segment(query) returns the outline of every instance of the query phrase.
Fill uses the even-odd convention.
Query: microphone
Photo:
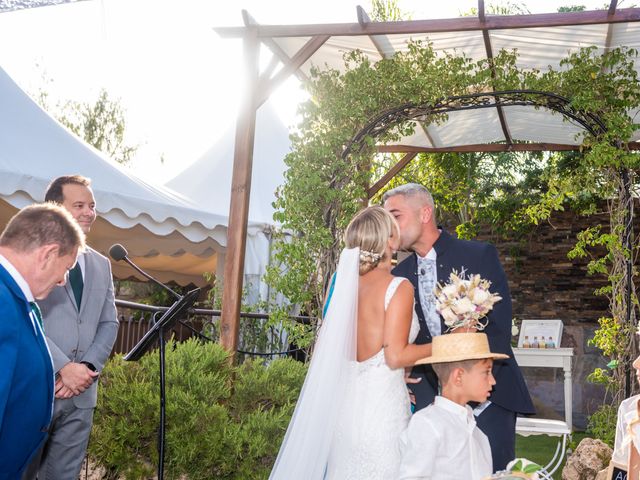
[[[134,262],[129,259],[127,251],[125,247],[120,244],[113,244],[109,250],[109,254],[113,260],[117,262],[123,260],[126,262],[138,272],[146,278],[150,280],[169,292],[178,299],[182,299],[183,297],[169,287],[156,279],[138,267]]]
[[[109,251],[109,255],[116,261],[120,261],[127,258],[128,253],[126,249],[120,244],[116,244],[112,245]]]

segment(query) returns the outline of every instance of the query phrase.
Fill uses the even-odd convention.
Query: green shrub
[[[166,420],[165,475],[168,479],[186,478],[191,479],[266,479],[274,462],[306,373],[306,365],[289,359],[278,359],[265,366],[255,361],[248,361],[237,367],[230,366],[227,353],[219,344],[190,341],[166,347]],[[110,479],[120,475],[128,479],[152,478],[155,473],[158,459],[157,438],[159,419],[159,364],[157,351],[144,356],[139,362],[126,362],[118,355],[109,361],[103,372],[90,447],[90,455],[105,468]]]
[[[615,439],[617,415],[617,409],[614,405],[602,404],[589,418],[586,433],[592,437],[599,439],[613,448]]]

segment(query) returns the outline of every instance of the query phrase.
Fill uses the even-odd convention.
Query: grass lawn
[[[550,461],[554,454],[559,437],[552,437],[544,435],[540,435],[524,437],[517,434],[516,439],[516,457],[523,457],[529,460],[544,466]],[[574,432],[571,439],[568,443],[568,448],[575,449],[581,440],[588,436],[583,432]],[[561,478],[562,469],[564,466],[564,461],[560,468],[554,473],[553,477],[557,480]]]

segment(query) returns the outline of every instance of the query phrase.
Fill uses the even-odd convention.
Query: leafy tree
[[[404,14],[399,7],[397,0],[371,0],[371,10],[370,17],[372,21],[392,21],[409,20],[408,16]]]
[[[558,10],[559,13],[575,12],[579,12],[587,10],[585,9],[587,8],[583,5],[575,5],[573,6],[569,6],[559,7]],[[605,6],[606,9],[609,6]]]
[[[489,3],[485,9],[485,13],[489,15],[506,15],[531,14],[525,3],[521,2],[517,3],[515,2],[505,1],[507,2]],[[476,7],[472,7],[468,12],[463,14],[462,16],[478,16],[478,10]]]
[[[58,101],[53,105],[51,103],[49,90],[52,80],[43,73],[42,80],[45,85],[34,95],[34,99],[48,112],[62,124],[83,140],[121,164],[127,165],[137,150],[138,145],[130,145],[125,142],[126,126],[125,112],[120,103],[120,99],[112,99],[105,89],[101,89],[95,102],[81,102],[76,100]]]
[[[126,125],[124,113],[119,101],[111,99],[107,91],[102,89],[94,103],[87,102],[67,101],[64,105],[58,120],[78,136],[119,163],[124,165],[128,164],[138,147],[127,145],[124,138]]]
[[[536,201],[546,187],[543,177],[548,167],[548,160],[539,152],[522,152],[490,154],[479,152],[468,153],[421,154],[406,167],[380,192],[372,199],[372,203],[380,203],[384,192],[399,185],[410,182],[416,182],[424,185],[432,192],[437,208],[437,217],[440,223],[450,228],[456,228],[458,236],[465,238],[472,238],[476,236],[481,225],[491,226],[495,234],[503,236],[510,235],[518,235],[527,231],[526,222],[522,222],[523,206]],[[396,160],[389,161],[385,159],[375,169],[385,173]]]

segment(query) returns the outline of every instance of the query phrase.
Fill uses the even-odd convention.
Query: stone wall
[[[606,279],[603,275],[589,276],[586,267],[589,259],[569,260],[567,254],[575,244],[578,233],[584,229],[599,224],[608,225],[608,214],[601,213],[593,217],[581,217],[572,212],[556,212],[550,222],[534,227],[527,238],[519,242],[504,242],[485,234],[482,238],[495,244],[500,253],[504,268],[508,275],[512,296],[514,317],[519,318],[561,318],[566,326],[571,325],[597,324],[598,318],[607,314],[608,302],[605,297],[593,295],[596,289],[606,284]],[[564,343],[563,346],[574,346]]]
[[[489,241],[497,247],[509,280],[513,303],[513,314],[516,319],[561,319],[564,324],[561,346],[574,348],[573,383],[574,426],[579,429],[586,427],[587,417],[604,401],[605,393],[601,386],[589,383],[585,378],[597,367],[605,367],[607,361],[600,355],[598,349],[587,345],[598,325],[598,318],[608,315],[608,302],[606,298],[594,295],[596,289],[606,284],[604,275],[588,276],[586,266],[589,259],[569,260],[566,255],[576,242],[577,234],[584,229],[599,224],[608,225],[608,214],[605,210],[591,217],[581,217],[570,211],[554,213],[550,221],[532,229],[527,238],[518,242],[505,242],[484,231],[477,239]],[[523,371],[538,410],[545,417],[552,417],[555,413],[560,419],[563,414],[563,376],[561,370],[527,368]]]

